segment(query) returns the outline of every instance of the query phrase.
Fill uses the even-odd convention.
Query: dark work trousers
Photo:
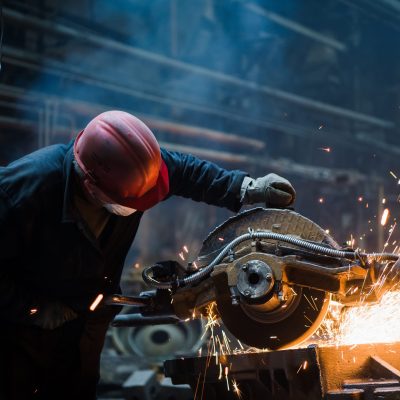
[[[79,318],[53,330],[45,330],[37,327],[17,325],[1,326],[0,337],[0,400],[96,400],[96,388],[99,378],[100,356],[108,326],[115,313],[106,312],[99,315],[92,314],[84,318]]]

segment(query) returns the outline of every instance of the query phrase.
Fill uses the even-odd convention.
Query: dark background
[[[4,164],[42,146],[67,141],[79,132],[93,116],[107,109],[122,109],[142,117],[150,126],[165,147],[192,153],[230,168],[244,169],[255,177],[273,171],[290,178],[299,193],[295,209],[325,227],[342,244],[353,235],[356,245],[372,251],[382,247],[398,212],[398,180],[390,172],[400,177],[400,85],[400,0],[296,0],[264,1],[208,0],[103,0],[35,1],[9,0],[3,2],[4,33],[0,90],[0,163]],[[172,199],[148,212],[141,227],[139,237],[127,260],[127,276],[135,263],[142,265],[159,259],[176,258],[183,245],[187,245],[193,258],[207,233],[231,214],[226,211],[180,199]],[[391,211],[389,224],[382,229],[378,220],[385,206]],[[394,229],[391,247],[397,235]]]
[[[48,144],[70,141],[97,113],[112,109],[122,109],[141,117],[152,129],[163,146],[215,161],[227,168],[243,169],[255,177],[271,172],[279,173],[292,181],[298,193],[295,209],[327,229],[340,244],[354,238],[354,246],[373,251],[396,249],[398,234],[395,224],[399,212],[400,144],[400,4],[399,0],[108,0],[3,0],[2,20],[4,31],[0,77],[0,166]],[[177,259],[186,245],[190,254],[182,253],[186,259],[194,259],[206,234],[232,214],[228,211],[174,197],[145,214],[136,242],[127,257],[123,286],[126,294],[142,291],[141,267],[162,259]],[[102,393],[120,393],[120,387],[133,371],[161,365],[163,359],[196,354],[207,338],[202,337],[203,322],[195,321],[187,324],[108,331],[102,365]],[[380,221],[384,208],[391,210],[387,226],[381,226]]]

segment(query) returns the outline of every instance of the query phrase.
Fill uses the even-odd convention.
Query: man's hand
[[[57,328],[69,321],[76,319],[78,316],[73,310],[66,306],[60,303],[56,302],[51,302],[53,303],[48,303],[38,308],[36,312],[31,316],[33,324],[42,328],[52,330]]]
[[[245,177],[241,189],[241,199],[244,205],[245,204],[265,203],[266,207],[277,208],[284,208],[290,206],[295,201],[296,193],[293,187],[288,180],[274,173],[271,173],[263,177],[255,179],[249,177]]]

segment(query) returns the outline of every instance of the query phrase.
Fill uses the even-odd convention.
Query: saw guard
[[[308,287],[292,286],[290,290],[295,293],[290,302],[282,303],[283,307],[274,311],[275,317],[268,310],[264,314],[259,311],[260,306],[254,306],[243,303],[233,305],[228,283],[221,284],[221,280],[217,286],[223,290],[217,290],[217,308],[220,316],[225,326],[234,336],[247,345],[260,348],[279,349],[292,347],[306,340],[318,329],[328,310],[331,295],[323,291]],[[218,227],[207,237],[199,254],[198,261],[203,265],[208,263],[222,248],[224,244],[243,234],[248,232],[249,228],[255,230],[268,230],[278,233],[287,234],[336,248],[341,248],[323,229],[309,219],[289,210],[283,210],[256,208],[239,214],[231,218]],[[236,251],[240,252],[241,248],[239,245]],[[242,243],[242,247],[247,245]]]

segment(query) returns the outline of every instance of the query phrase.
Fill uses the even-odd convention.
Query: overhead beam
[[[209,149],[197,146],[183,145],[171,142],[159,141],[160,145],[168,150],[194,154],[194,155],[217,161],[245,165],[253,165],[281,173],[299,176],[321,182],[332,183],[338,183],[338,179],[343,182],[343,176],[348,178],[344,183],[340,184],[355,185],[364,181],[378,183],[370,177],[353,170],[334,169],[312,165],[300,164],[287,159],[270,159],[255,157],[251,157],[241,154],[218,150]],[[0,126],[14,127],[29,131],[39,127],[36,121],[19,119],[10,117],[0,116]],[[70,134],[70,128],[65,126],[55,125],[55,133]]]
[[[125,86],[121,86],[107,81],[103,81],[93,77],[85,75],[77,66],[68,66],[69,71],[65,71],[65,64],[45,59],[36,54],[21,50],[4,46],[3,51],[4,55],[3,62],[30,69],[40,71],[44,70],[48,73],[63,78],[71,79],[103,89],[145,100],[211,115],[217,116],[242,123],[266,129],[282,132],[289,135],[300,137],[309,137],[305,133],[310,132],[310,127],[302,126],[281,121],[267,120],[262,120],[244,116],[224,109],[218,109],[191,103],[168,99],[159,96],[138,91]],[[353,146],[353,142],[345,141],[340,137],[339,132],[332,132],[330,139],[330,143],[342,146]],[[13,88],[26,96],[33,92],[23,89],[0,84],[0,90],[8,88]],[[366,152],[370,152],[370,145],[361,138],[356,142],[365,146],[359,146],[359,149]],[[388,150],[388,154],[396,156],[400,153],[400,148],[395,146],[391,146]],[[47,98],[52,96],[42,92],[35,92],[35,95]],[[29,58],[29,61],[22,61],[9,56]],[[44,60],[46,65],[52,66],[42,66],[39,62]],[[77,102],[77,100],[72,99],[68,99],[64,101]],[[58,101],[63,101],[61,97],[57,96]],[[38,62],[38,64],[31,63],[33,61]]]
[[[103,37],[86,30],[78,29],[49,20],[45,20],[32,16],[4,7],[3,12],[5,18],[17,23],[45,31],[58,34],[79,40],[98,47],[120,52],[127,55],[136,57],[175,68],[239,87],[264,94],[284,101],[329,114],[334,115],[386,129],[394,127],[394,123],[383,119],[371,116],[351,110],[325,103],[264,85],[260,85],[254,82],[244,80],[235,76],[212,70],[199,66],[187,63],[116,41],[107,37]]]
[[[162,130],[177,135],[188,137],[195,137],[221,143],[228,145],[235,145],[256,150],[261,150],[265,148],[265,143],[264,141],[236,134],[219,131],[199,126],[192,125],[174,122],[135,112],[135,114],[145,122],[150,128]],[[42,102],[49,101],[54,101],[62,104],[75,112],[80,113],[84,110],[84,115],[101,113],[109,109],[112,106],[90,103],[79,100],[75,100],[58,96],[49,96],[43,93],[40,94],[36,93],[36,96],[40,97]],[[29,93],[19,90],[15,87],[0,84],[0,93],[11,95],[20,98],[29,97]],[[0,101],[1,106],[5,103]],[[12,107],[11,103],[6,106]]]
[[[256,4],[252,3],[244,3],[245,8],[253,12],[254,13],[264,17],[273,22],[288,29],[304,36],[308,38],[340,51],[343,52],[347,51],[347,46],[343,43],[302,25],[297,22],[284,17]]]

